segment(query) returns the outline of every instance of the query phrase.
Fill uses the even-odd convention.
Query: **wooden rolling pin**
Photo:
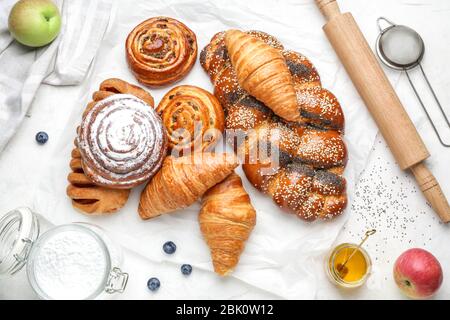
[[[338,4],[335,0],[315,0],[317,5],[325,17],[327,22],[323,29],[336,52],[347,71],[352,81],[373,117],[402,170],[410,169],[414,175],[424,195],[444,223],[450,222],[450,206],[438,182],[424,162],[430,155],[422,140],[385,74],[354,19],[350,13],[341,14]]]

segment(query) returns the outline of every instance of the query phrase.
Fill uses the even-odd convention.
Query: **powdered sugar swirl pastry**
[[[134,187],[150,179],[159,169],[167,150],[167,137],[160,118],[152,108],[142,100],[134,96],[126,94],[116,94],[97,103],[85,116],[81,124],[78,136],[78,143],[83,161],[83,169],[88,178],[98,185],[112,188],[125,189]]]

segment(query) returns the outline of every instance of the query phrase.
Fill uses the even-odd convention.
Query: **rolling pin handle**
[[[416,179],[419,185],[422,192],[432,207],[438,214],[442,222],[446,223],[450,222],[450,207],[448,202],[439,184],[434,176],[427,166],[422,161],[410,168]]]
[[[318,7],[326,19],[328,21],[329,21],[334,17],[341,14],[339,6],[336,0],[315,0]]]

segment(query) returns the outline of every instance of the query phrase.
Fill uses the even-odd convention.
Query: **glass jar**
[[[355,288],[364,284],[370,274],[372,265],[371,260],[367,252],[356,244],[350,243],[343,243],[333,249],[327,257],[325,261],[325,266],[326,272],[331,282],[343,288]],[[355,254],[352,253],[356,250]]]
[[[121,251],[100,227],[87,223],[73,223],[55,227],[40,216],[27,208],[18,208],[4,215],[0,220],[0,278],[15,275],[26,265],[28,281],[38,296],[43,299],[99,299],[105,294],[122,293],[127,285],[128,274],[120,270],[122,259]]]

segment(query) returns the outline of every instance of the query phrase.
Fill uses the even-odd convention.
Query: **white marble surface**
[[[361,299],[402,298],[393,282],[391,273],[393,261],[402,251],[415,246],[426,248],[435,254],[441,262],[444,270],[444,284],[436,298],[450,298],[450,286],[450,254],[445,245],[450,239],[448,227],[441,224],[426,203],[409,175],[399,171],[381,138],[377,138],[370,159],[357,187],[352,205],[346,213],[348,221],[335,242],[357,241],[367,229],[375,227],[379,232],[366,244],[373,261],[373,273],[366,286],[354,291],[341,291],[329,284],[321,270],[316,275],[319,279],[314,297],[321,299]],[[44,146],[37,146],[34,141],[36,131],[43,130],[49,133],[51,141],[66,134],[66,120],[68,116],[67,106],[80,97],[80,88],[68,87],[63,90],[43,85],[33,105],[32,117],[28,118],[0,158],[0,189],[3,195],[1,201],[2,213],[19,205],[34,206],[33,186],[39,185],[48,163],[52,161],[51,152],[42,152],[53,147],[50,143]],[[370,43],[374,43],[377,33],[375,21],[378,16],[386,16],[394,21],[415,28],[425,40],[427,51],[423,64],[445,108],[450,102],[448,68],[445,62],[450,52],[449,39],[450,22],[448,18],[450,2],[443,0],[402,1],[382,0],[375,1],[341,0],[342,11],[351,10]],[[167,262],[156,263],[134,252],[126,251],[125,267],[133,276],[125,293],[112,298],[136,299],[217,298],[237,298],[262,299],[281,298],[270,290],[262,290],[234,278],[225,280],[212,277],[209,271],[195,269],[191,277],[184,279],[178,270],[179,264]],[[450,159],[450,152],[439,145],[404,76],[389,71],[388,75],[395,85],[401,98],[427,144],[432,155],[429,161],[431,168],[442,184],[445,194],[450,195],[450,175],[447,167]],[[0,280],[0,298],[34,298],[33,294],[26,285],[22,275],[22,279]],[[166,286],[156,294],[149,293],[145,286],[147,278],[157,275]],[[292,7],[311,14],[313,6],[312,1],[291,1]],[[177,280],[189,288],[188,292],[178,289]],[[314,32],[317,41],[326,41],[323,34]],[[450,130],[444,132],[450,141]],[[334,92],[340,97],[346,92]],[[429,95],[425,100],[432,103]],[[13,191],[7,186],[15,186]],[[317,20],[322,18],[316,13]]]

